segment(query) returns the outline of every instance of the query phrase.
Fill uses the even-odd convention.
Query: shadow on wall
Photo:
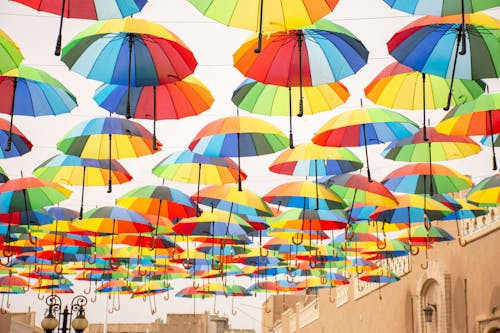
[[[410,291],[408,291],[406,295],[405,308],[405,332],[414,332],[413,328],[414,322],[417,319],[414,317],[413,300]]]
[[[463,278],[456,278],[454,284],[454,289],[452,295],[452,303],[453,301],[452,310],[452,325],[454,332],[461,333],[467,333],[466,313],[466,308],[465,301],[466,303],[465,288],[465,283]]]

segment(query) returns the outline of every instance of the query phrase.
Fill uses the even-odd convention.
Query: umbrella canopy
[[[397,140],[414,134],[418,129],[418,125],[408,118],[394,111],[380,108],[361,108],[340,113],[329,120],[318,130],[312,139],[314,143],[324,146],[344,147],[355,146],[365,146],[367,172],[368,177],[371,181],[371,175],[368,160],[368,152],[367,145],[377,144]]]
[[[347,222],[347,218],[342,210],[318,210],[312,209],[290,208],[276,217],[269,219],[270,227],[273,228],[281,228],[301,231],[310,230],[332,230],[345,228]]]
[[[357,170],[362,168],[363,164],[357,157],[357,156],[348,149],[343,147],[329,147],[317,145],[313,143],[304,143],[296,146],[292,149],[285,150],[279,154],[269,167],[270,171],[281,174],[285,174],[295,176],[312,176],[316,177],[320,176],[335,175]]]
[[[500,174],[495,174],[495,175],[487,177],[483,179],[477,184],[472,187],[466,196],[467,200],[478,205],[483,206],[498,206],[500,202]]]
[[[289,143],[289,141],[285,134],[276,126],[266,121],[254,117],[242,116],[237,115],[221,118],[206,125],[199,131],[188,147],[192,152],[208,156],[227,157],[238,157],[238,166],[240,166],[240,157],[267,155],[285,149]],[[241,175],[238,178],[238,185],[241,189]]]
[[[127,119],[108,117],[98,117],[79,123],[67,132],[57,143],[57,149],[68,155],[78,156],[82,158],[90,158],[103,160],[108,159],[108,164],[111,169],[111,159],[134,158],[155,153],[159,150],[152,149],[152,134],[148,131],[140,124]],[[112,172],[108,169],[109,173],[108,182],[108,192],[111,192],[111,187],[112,181],[111,176]]]
[[[18,67],[21,62],[24,58],[20,50],[18,45],[10,38],[11,37],[0,28],[0,60],[1,58],[0,67],[0,74],[2,74]]]
[[[174,232],[185,235],[191,235],[218,236],[229,237],[233,235],[244,235],[248,232],[253,231],[253,228],[242,218],[236,214],[221,210],[215,209],[212,211],[203,211],[200,216],[181,219],[173,228]]]
[[[500,93],[494,94],[485,94],[472,101],[455,107],[447,113],[443,119],[436,125],[436,130],[441,133],[449,135],[458,135],[460,136],[489,135],[493,141],[492,135],[500,133]],[[493,165],[495,171],[497,167],[494,145],[492,143]]]
[[[4,183],[9,180],[9,178],[5,171],[0,166],[0,183]]]
[[[96,91],[94,98],[98,105],[111,112],[137,119],[153,119],[153,138],[156,138],[156,120],[177,119],[198,115],[210,108],[214,100],[209,89],[193,76],[188,76],[185,79],[157,86],[128,87],[123,85],[117,85],[103,84]],[[155,148],[156,139],[153,143]]]
[[[32,143],[30,141],[18,128],[8,121],[0,117],[0,159],[3,159],[21,156],[31,151],[32,147]]]
[[[448,0],[384,0],[384,2],[393,8],[410,14],[417,15],[445,16],[464,13],[471,13],[484,10],[498,6],[498,3],[494,0],[464,0],[462,1]]]
[[[338,106],[344,104],[350,95],[346,87],[339,82],[331,83],[317,86],[295,87],[285,87],[277,85],[262,83],[250,78],[246,78],[236,89],[233,93],[232,100],[235,105],[251,113],[273,116],[289,116],[289,131],[290,147],[293,147],[293,134],[292,125],[293,105],[302,105],[297,114],[300,118],[305,114],[309,115],[334,109]]]
[[[67,113],[77,106],[77,102],[75,97],[68,89],[52,76],[46,72],[29,66],[20,65],[19,67],[5,73],[0,76],[0,93],[3,97],[0,103],[0,113],[4,113],[10,115],[10,122],[13,123],[14,115],[32,116],[33,117],[49,115],[55,115]],[[9,139],[11,136],[11,132],[9,132]],[[7,147],[9,147],[9,141]]]

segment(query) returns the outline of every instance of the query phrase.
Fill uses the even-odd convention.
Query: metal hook
[[[213,311],[215,315],[218,315],[220,313],[219,310],[216,309],[216,298],[218,297],[214,296]]]
[[[148,296],[149,302],[151,313],[153,316],[157,311],[156,300],[154,294],[150,296]],[[152,297],[152,301],[151,299]]]
[[[412,270],[411,256],[409,254],[407,257],[408,266],[408,270],[404,269],[406,268],[406,265],[403,266],[403,273],[406,274],[410,273]]]
[[[143,277],[147,275],[148,273],[149,272],[145,269],[146,270],[142,270],[142,267],[140,265],[137,267],[138,275],[142,277]]]
[[[268,257],[269,253],[269,250],[265,248],[261,247],[259,247],[259,253],[261,257]],[[265,250],[265,252],[262,251]]]
[[[331,303],[335,303],[336,299],[335,296],[331,295],[333,294],[332,292],[333,288],[331,286],[329,289],[329,302]]]
[[[291,240],[294,245],[301,245],[303,243],[304,235],[303,233],[297,233],[293,236],[292,236]],[[294,238],[297,236],[299,236],[298,238]]]
[[[163,299],[166,301],[168,301],[170,297],[169,291],[167,290],[166,292],[166,296],[163,296]]]
[[[235,296],[232,297],[232,302],[231,313],[233,316],[237,314],[237,312],[234,306],[234,300]]]
[[[113,258],[110,258],[108,262],[109,263],[109,267],[113,270],[115,271],[119,268],[121,264],[120,261],[117,260]]]
[[[97,299],[97,294],[94,293],[92,297],[90,299],[91,303],[95,303]]]

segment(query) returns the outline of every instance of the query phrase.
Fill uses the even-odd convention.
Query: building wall
[[[317,316],[317,319],[302,327],[304,308],[313,302],[304,295],[296,308],[290,307],[285,311],[277,307],[271,307],[271,312],[262,311],[263,317],[262,332],[285,333],[289,332],[304,333],[343,332],[372,332],[477,333],[488,333],[495,332],[494,327],[500,327],[500,228],[499,211],[495,210],[488,218],[480,218],[465,222],[461,229],[467,243],[464,248],[457,241],[434,243],[426,261],[425,250],[411,257],[411,271],[406,274],[402,270],[410,270],[407,260],[387,260],[388,266],[403,273],[400,281],[382,286],[372,283],[357,283],[353,277],[347,288],[339,288],[339,292],[320,289],[316,314],[308,308],[308,317]],[[432,323],[425,323],[423,309],[430,303],[436,305]],[[455,222],[441,221],[434,223],[456,236],[457,232]],[[273,295],[268,301],[272,303],[283,302],[283,295]],[[297,296],[284,296],[294,300]]]
[[[35,326],[35,313],[33,312],[11,313],[3,310],[0,313],[0,333],[41,333],[42,329]]]

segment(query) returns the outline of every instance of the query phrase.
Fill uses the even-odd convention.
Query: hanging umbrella
[[[269,220],[270,226],[272,228],[280,228],[296,230],[306,230],[310,229],[315,230],[332,230],[345,228],[347,221],[346,217],[342,210],[316,210],[312,209],[290,208],[277,216]]]
[[[0,159],[3,159],[21,156],[31,151],[32,147],[32,143],[26,137],[17,127],[13,125],[8,121],[0,117]]]
[[[117,160],[101,160],[86,158],[82,158],[70,155],[58,154],[43,162],[33,170],[33,175],[45,180],[60,183],[71,185],[78,185],[82,186],[80,213],[80,218],[83,213],[84,192],[85,186],[106,186],[110,178],[112,184],[122,184],[131,181],[132,177],[124,167]]]
[[[103,160],[108,159],[108,167],[112,167],[111,159],[134,158],[158,152],[152,148],[152,135],[140,124],[127,119],[108,117],[98,117],[79,123],[67,132],[57,143],[57,149],[68,155],[78,156],[82,158],[90,158]],[[112,173],[110,169],[108,180],[108,194],[112,189]]]
[[[493,134],[500,134],[500,93],[494,94],[485,94],[472,101],[456,107],[449,111],[441,121],[435,127],[438,132],[449,135],[467,136],[482,135],[489,135],[491,140],[493,140]],[[493,164],[493,170],[497,170],[497,166],[494,145],[492,142]]]
[[[289,142],[285,134],[276,126],[266,121],[253,117],[239,116],[233,116],[225,117],[209,123],[202,128],[191,142],[188,148],[195,153],[209,156],[226,157],[237,157],[238,170],[240,167],[240,157],[257,156],[275,153],[286,148]],[[241,178],[239,174],[238,181],[238,186],[241,190]]]
[[[63,48],[61,58],[68,68],[88,78],[112,84],[126,85],[128,89],[127,94],[126,118],[130,118],[130,86],[156,86],[181,80],[193,73],[197,63],[192,52],[179,37],[161,25],[144,19],[126,18],[124,19],[112,19],[95,23],[81,32],[75,37]]]
[[[472,182],[468,177],[453,169],[440,164],[418,163],[412,163],[396,169],[391,172],[381,181],[386,187],[395,192],[422,194],[430,194],[431,196],[435,193],[450,193],[459,192],[472,186]]]
[[[113,18],[119,18],[132,15],[141,11],[148,0],[113,0],[106,3],[104,7],[99,1],[93,0],[84,1],[66,0],[12,0],[40,11],[60,15],[59,31],[55,51],[56,56],[60,55],[62,36],[63,17],[96,20],[105,20]]]
[[[68,89],[52,76],[46,72],[29,66],[20,65],[19,67],[5,73],[0,76],[0,94],[5,97],[1,99],[0,106],[0,113],[4,113],[10,115],[11,129],[14,115],[30,116],[34,117],[67,113],[77,106],[76,98]],[[10,150],[10,139],[7,144],[6,150]],[[11,132],[9,132],[9,138],[11,138]]]
[[[450,90],[451,80],[435,75],[422,73],[400,63],[394,62],[386,67],[365,87],[364,91],[367,98],[379,105],[394,109],[417,110],[423,110],[423,124],[424,138],[427,138],[426,131],[427,116],[426,115],[426,109],[436,109],[446,107],[447,103],[446,93]],[[485,88],[484,82],[479,80],[455,80],[450,102],[451,106],[459,105],[472,100],[476,98],[484,92]]]
[[[378,269],[371,270],[363,273],[359,276],[359,280],[367,282],[382,283],[387,283],[396,282],[400,280],[400,279],[395,273],[382,268],[376,268]]]
[[[95,92],[94,99],[98,105],[109,111],[122,115],[127,115],[127,110],[131,118],[140,119],[153,119],[153,149],[156,143],[156,121],[167,119],[179,119],[198,115],[210,108],[214,100],[209,89],[193,76],[188,76],[185,79],[157,86],[128,87],[123,85],[117,85],[103,84]],[[127,103],[129,97],[130,99],[130,109],[127,109]],[[130,89],[130,97],[127,96]]]
[[[293,147],[292,118],[292,105],[298,105],[300,102],[299,98],[300,88],[296,87],[286,87],[270,84],[265,84],[250,78],[247,78],[233,91],[232,98],[233,103],[238,107],[251,113],[272,116],[289,116],[289,133],[290,147]],[[350,95],[346,87],[341,82],[337,82],[316,86],[309,86],[303,87],[303,105],[302,114],[298,114],[299,117],[304,114],[308,115],[331,110],[345,103]]]
[[[295,176],[311,176],[315,177],[316,181],[318,176],[336,175],[357,170],[362,168],[363,164],[357,157],[357,156],[348,149],[343,147],[328,147],[317,145],[313,143],[304,143],[285,150],[279,154],[269,167],[270,171],[280,174],[285,174]]]
[[[1,58],[0,67],[0,75],[11,70],[17,68],[24,58],[20,50],[18,45],[11,39],[7,33],[0,29],[0,60]]]
[[[368,145],[377,144],[397,140],[411,135],[418,130],[418,125],[409,119],[399,113],[387,109],[377,108],[361,108],[344,112],[333,117],[320,128],[312,139],[314,143],[324,146],[344,147],[357,146],[364,146],[366,158],[367,174],[369,181],[372,181],[370,170],[368,156]]]
[[[499,147],[500,145],[500,136],[497,134],[493,134],[495,135],[484,135],[481,139],[480,141],[481,145],[487,146],[490,147]]]
[[[480,206],[498,206],[500,202],[500,174],[495,174],[495,175],[483,178],[480,182],[472,187],[466,195],[468,201]]]
[[[498,42],[500,31],[500,23],[494,18],[482,13],[472,13],[474,14],[451,15],[443,17],[427,16],[418,19],[399,30],[387,43],[389,52],[397,61],[420,72],[451,78],[450,89],[448,96],[448,102],[444,109],[449,109],[454,78],[467,79],[496,78],[500,76],[500,60],[496,55],[500,53],[500,46]]]
[[[395,9],[414,15],[421,15],[444,16],[465,13],[471,13],[484,10],[498,6],[498,3],[494,0],[462,0],[460,1],[452,0],[383,0],[386,4]]]
[[[315,22],[326,15],[333,11],[339,0],[323,0],[305,1],[299,0],[292,3],[281,1],[272,0],[252,1],[237,1],[230,4],[219,0],[212,0],[208,2],[200,0],[188,0],[192,5],[204,15],[226,25],[245,29],[258,32],[259,40],[258,46],[254,51],[258,53],[261,51],[262,34],[267,32],[282,31],[287,31],[305,26]]]
[[[356,73],[367,63],[368,51],[360,40],[347,29],[328,20],[322,19],[312,25],[296,30],[273,32],[263,42],[261,53],[255,53],[253,49],[258,48],[259,39],[254,36],[248,39],[233,55],[234,66],[245,76],[256,80],[262,83],[290,87],[299,87],[299,115],[303,115],[303,91],[302,87],[322,85],[338,81]]]
[[[74,220],[73,225],[81,229],[101,234],[114,236],[118,234],[149,232],[153,230],[153,227],[148,219],[143,215],[132,210],[117,206],[103,206],[84,212],[82,219]],[[113,255],[113,236],[111,240],[109,265],[113,268],[119,267],[120,263],[116,264]]]
[[[228,237],[235,235],[243,235],[250,231],[254,230],[245,220],[236,214],[217,209],[212,210],[214,211],[203,211],[200,216],[184,218],[179,221],[173,228],[174,232],[185,235],[223,236]]]

